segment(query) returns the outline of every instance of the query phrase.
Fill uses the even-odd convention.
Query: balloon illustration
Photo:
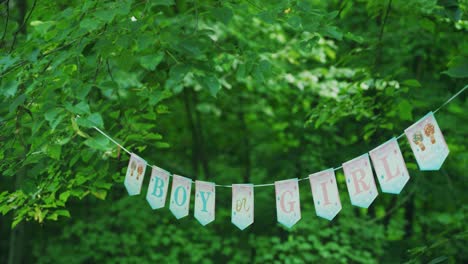
[[[420,147],[420,148],[423,152],[425,149],[425,147],[423,143],[423,136],[421,132],[418,131],[413,134],[413,142]]]
[[[135,161],[132,161],[130,166],[131,168],[131,172],[130,176],[133,176],[134,172],[136,168],[136,164]]]
[[[435,132],[434,125],[430,123],[427,123],[424,128],[424,132],[427,137],[430,137],[432,145],[436,143],[436,140],[434,134]]]
[[[137,181],[142,174],[143,172],[143,165],[140,164],[137,169],[137,174],[138,172],[137,177]]]

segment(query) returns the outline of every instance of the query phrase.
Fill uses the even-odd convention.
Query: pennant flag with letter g
[[[146,161],[136,155],[132,153],[129,162],[124,182],[126,189],[130,196],[136,195],[140,194],[144,176],[146,168]]]
[[[290,228],[295,224],[301,219],[300,203],[298,183],[298,179],[296,178],[294,179],[284,180],[275,182],[276,205],[277,209],[277,216],[278,222]]]
[[[424,171],[439,170],[449,153],[449,150],[442,133],[432,112],[431,112],[414,124],[405,130],[405,133],[408,139],[420,169],[420,170]]]

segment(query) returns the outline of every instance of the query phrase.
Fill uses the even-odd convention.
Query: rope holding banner
[[[462,93],[468,88],[468,84],[459,91],[452,96],[440,106],[435,110],[433,111],[434,115],[436,113],[448,104]],[[119,143],[96,126],[91,127],[93,128],[107,138],[116,145],[123,149],[127,154],[131,155],[132,153],[122,145],[120,144]],[[273,186],[276,184],[274,183],[267,183],[265,184],[254,184],[253,187],[262,187]],[[219,187],[232,188],[232,185],[229,185],[215,184],[216,187]],[[397,137],[396,138],[397,140],[401,138],[406,134],[404,132]],[[306,177],[298,179],[298,181],[302,181],[310,179],[308,178],[310,177]],[[342,169],[342,166],[340,166],[332,169],[335,171]],[[155,167],[159,168],[158,166],[152,165],[147,163],[147,166],[151,167]],[[77,114],[76,118],[80,118],[79,114],[78,116]],[[170,174],[168,175],[172,177],[172,173],[168,173]],[[192,184],[196,184],[195,183],[192,179]]]

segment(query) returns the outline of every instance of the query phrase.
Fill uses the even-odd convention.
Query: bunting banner
[[[409,180],[409,174],[396,138],[390,140],[371,151],[370,154],[374,167],[382,192],[388,193],[399,194],[405,185]]]
[[[197,220],[204,226],[211,222],[215,220],[215,184],[210,182],[196,181],[195,184],[196,191],[195,200],[195,211],[194,215]]]
[[[432,112],[431,112],[414,124],[405,130],[405,133],[409,141],[415,157],[419,166],[420,170],[424,171],[439,170],[449,153],[449,150],[442,133]]]
[[[171,196],[170,206],[170,210],[177,219],[183,218],[189,214],[190,195],[191,191],[191,183],[192,183],[191,179],[181,176],[177,175],[173,175],[172,187]]]
[[[299,221],[301,217],[300,204],[299,192],[298,183],[298,178],[280,181],[275,182],[276,203],[277,211],[277,218],[278,222],[290,228]]]
[[[232,184],[232,203],[231,222],[241,230],[243,230],[249,226],[254,222],[254,190],[252,184]]]
[[[310,175],[309,178],[315,209],[317,216],[324,218],[331,221],[341,210],[342,208],[335,176],[334,170],[335,169],[332,168],[316,173]]]
[[[170,177],[173,177],[169,209],[177,219],[183,218],[189,214],[191,187],[195,183],[195,196],[194,215],[198,222],[204,226],[215,220],[216,187],[232,188],[232,203],[231,222],[242,231],[254,223],[254,187],[275,186],[275,192],[277,222],[289,228],[295,225],[301,218],[301,212],[299,188],[298,181],[309,180],[313,202],[317,216],[332,221],[342,209],[335,171],[342,168],[344,172],[344,178],[352,205],[364,208],[368,208],[378,196],[378,192],[372,169],[372,164],[383,193],[400,194],[410,178],[406,164],[399,146],[398,140],[406,135],[420,170],[438,170],[448,156],[449,150],[438,124],[434,116],[436,112],[468,88],[467,86],[453,96],[434,112],[430,112],[408,128],[400,136],[392,138],[367,153],[343,163],[341,167],[324,170],[300,179],[296,178],[256,185],[250,184],[238,184],[220,185],[213,182],[197,181],[181,176],[172,174],[154,165],[148,165],[146,161],[124,147],[97,127],[95,129],[130,155],[129,162],[124,181],[125,188],[131,196],[140,194],[145,172],[147,166],[152,167],[146,198],[152,209],[157,209],[165,207]]]
[[[132,153],[129,162],[124,182],[124,185],[129,195],[131,196],[140,194],[144,176],[146,168],[146,161],[142,159],[136,155]]]
[[[170,173],[153,165],[150,182],[148,188],[146,199],[150,205],[152,209],[159,209],[164,207],[165,205],[167,193],[169,182]]]
[[[367,153],[343,164],[343,168],[346,180],[347,187],[351,202],[351,204],[359,207],[368,208],[373,201],[374,201],[378,194],[373,175],[369,159],[369,155]]]

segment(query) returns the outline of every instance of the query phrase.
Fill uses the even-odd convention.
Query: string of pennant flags
[[[254,222],[254,187],[275,186],[275,194],[277,217],[278,222],[289,228],[295,224],[301,219],[300,198],[298,182],[309,179],[316,215],[331,221],[342,209],[336,178],[335,171],[343,169],[347,188],[350,199],[352,205],[364,208],[368,208],[378,195],[372,167],[373,166],[378,182],[383,193],[399,194],[410,178],[402,153],[398,144],[398,140],[406,135],[420,170],[425,171],[439,170],[450,152],[434,115],[468,88],[468,84],[442,104],[439,108],[430,112],[408,128],[400,135],[391,139],[370,151],[344,163],[340,167],[332,168],[311,174],[307,177],[282,180],[273,183],[255,184],[246,183],[225,185],[212,182],[193,180],[183,176],[173,174],[157,166],[149,164],[142,158],[131,152],[96,126],[92,127],[131,156],[124,181],[125,188],[130,196],[140,195],[145,173],[147,167],[151,167],[151,176],[147,190],[146,199],[152,209],[165,208],[170,179],[172,176],[172,184],[169,204],[169,208],[173,215],[178,219],[188,216],[192,185],[195,185],[194,217],[204,226],[215,220],[215,205],[216,187],[232,188],[232,199],[231,222],[240,229],[244,230]]]

